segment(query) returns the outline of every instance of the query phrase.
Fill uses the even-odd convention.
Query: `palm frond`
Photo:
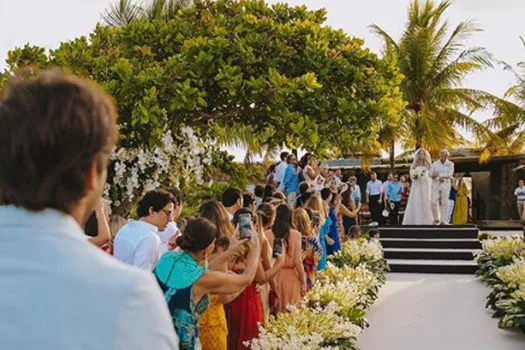
[[[119,0],[118,2],[111,4],[109,8],[105,12],[102,16],[103,21],[109,26],[121,26],[129,24],[141,17],[142,10],[140,6],[136,4],[133,0]]]

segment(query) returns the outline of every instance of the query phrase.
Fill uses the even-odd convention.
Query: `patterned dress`
[[[303,260],[303,264],[305,272],[307,284],[307,289],[310,290],[313,286],[315,281],[315,277],[317,266],[323,254],[323,249],[320,243],[318,238],[316,236],[308,237],[308,243],[306,251],[306,255]]]
[[[200,340],[203,350],[227,350],[228,329],[224,307],[219,297],[213,294],[210,299],[210,307],[200,319]]]
[[[181,350],[200,350],[201,346],[199,340],[199,319],[207,311],[209,304],[209,299],[207,295],[194,304],[193,284],[203,276],[206,270],[197,263],[188,253],[171,251],[163,255],[154,272],[158,282],[165,296],[172,318],[175,330],[179,338]]]

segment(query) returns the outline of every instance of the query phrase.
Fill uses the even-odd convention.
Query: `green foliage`
[[[154,147],[168,128],[175,133],[182,124],[195,128],[201,137],[208,137],[212,124],[227,131],[240,126],[250,126],[261,145],[285,145],[291,148],[301,148],[311,151],[325,151],[335,145],[373,144],[377,141],[378,121],[394,117],[402,106],[401,94],[397,88],[400,77],[395,68],[364,49],[362,40],[349,37],[341,30],[336,30],[324,25],[326,10],[309,11],[305,6],[293,7],[283,4],[269,6],[263,1],[202,0],[167,17],[142,16],[121,27],[97,26],[92,34],[63,43],[46,56],[39,48],[27,47],[13,50],[8,59],[9,71],[14,72],[24,64],[38,67],[59,66],[69,71],[98,81],[114,95],[117,100],[123,145],[130,146],[148,144]]]

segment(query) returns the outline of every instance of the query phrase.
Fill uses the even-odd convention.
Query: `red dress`
[[[251,348],[242,343],[249,341],[259,336],[259,325],[264,323],[264,311],[261,296],[258,292],[255,284],[251,284],[232,302],[226,306],[226,310],[228,321],[228,349],[233,350],[244,349],[248,350]]]

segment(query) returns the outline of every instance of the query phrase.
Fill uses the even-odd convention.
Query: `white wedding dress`
[[[431,205],[431,197],[432,181],[428,174],[430,170],[424,166],[416,166],[417,170],[424,169],[424,175],[416,179],[412,179],[412,183],[407,206],[405,210],[405,213],[403,221],[403,225],[432,225],[434,220]]]

